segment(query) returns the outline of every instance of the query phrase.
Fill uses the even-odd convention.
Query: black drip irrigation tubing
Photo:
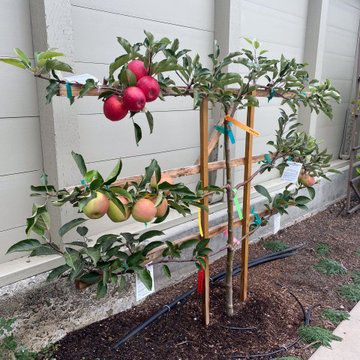
[[[245,359],[258,358],[272,356],[288,350],[296,345],[303,338],[300,336],[298,336],[295,341],[288,345],[284,346],[281,348],[277,350],[267,353],[260,354],[244,355],[232,355],[228,356],[228,358],[239,359]],[[289,292],[296,300],[300,306],[304,315],[304,325],[309,325],[312,311],[315,307],[319,306],[321,304],[316,304],[311,306],[307,313],[304,307],[300,301],[293,293]],[[276,358],[274,359],[269,359],[272,360],[277,360]]]
[[[179,297],[169,304],[165,305],[162,309],[136,328],[129,333],[112,346],[113,349],[115,349],[156,320],[162,315],[168,312],[178,304],[184,301],[192,294],[197,291],[197,287],[194,287]],[[295,246],[281,251],[263,256],[256,259],[250,260],[248,264],[248,268],[260,265],[261,264],[280,259],[295,255],[296,253],[294,251],[304,246],[307,243],[302,243]],[[210,278],[210,283],[213,284],[224,279],[227,271],[223,271]],[[233,275],[238,275],[241,271],[241,264],[240,264],[233,267]]]

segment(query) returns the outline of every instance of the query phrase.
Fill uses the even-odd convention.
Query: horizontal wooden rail
[[[217,225],[213,227],[209,228],[209,238],[215,237],[217,235],[224,232],[228,227],[228,221]],[[165,244],[156,248],[149,252],[147,256],[148,258],[147,262],[153,261],[161,257],[163,252],[167,247]],[[192,239],[196,239],[200,240],[201,238],[200,233],[198,232],[196,233],[179,239],[172,242],[173,245],[180,245],[186,241]],[[261,217],[265,216],[269,214],[269,209],[262,209],[256,213]],[[234,228],[239,228],[242,224],[242,220],[236,219],[233,224]],[[250,215],[250,221],[254,220],[254,215]]]
[[[193,165],[190,166],[174,169],[164,171],[162,172],[174,178],[193,175],[200,173],[200,165]],[[140,182],[142,174],[119,179],[112,183],[112,186],[122,186],[133,181],[134,182]],[[214,171],[222,169],[226,167],[224,159],[223,161],[218,161],[209,163],[208,166],[209,171]],[[231,160],[231,167],[241,166],[245,164],[245,158],[239,158]],[[255,163],[264,160],[264,155],[258,155],[252,157],[252,162]],[[76,187],[72,186],[65,189],[70,192]],[[78,188],[82,189],[86,186],[82,185],[77,185]]]
[[[100,85],[96,88],[90,89],[85,96],[98,96],[102,93],[111,89],[107,86]],[[83,85],[77,84],[72,84],[71,87],[72,92],[72,96],[79,96],[82,86]],[[276,92],[274,97],[280,97],[290,99],[295,95],[293,92],[286,92],[280,93]],[[57,96],[68,97],[67,91],[66,84],[61,83],[59,91]],[[269,97],[271,91],[267,90],[256,90],[255,97]],[[236,92],[240,89],[236,88],[227,88],[228,91]],[[183,90],[188,89],[185,87],[179,86],[178,89]],[[179,96],[170,88],[168,90],[171,94],[173,91],[175,95]],[[310,93],[305,94],[308,96]]]

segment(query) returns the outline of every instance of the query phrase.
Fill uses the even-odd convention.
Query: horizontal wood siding
[[[42,161],[37,94],[34,77],[30,74],[0,62],[0,72],[3,85],[0,89],[0,142],[1,146],[0,157],[0,196],[7,205],[0,210],[0,264],[21,256],[19,253],[5,256],[6,250],[14,243],[25,238],[24,226],[26,221],[26,217],[30,216],[33,199],[29,197],[31,184],[37,184],[41,173]],[[0,32],[2,36],[0,43],[0,58],[15,56],[13,48],[17,47],[24,51],[29,57],[33,56],[29,3],[27,0],[1,0],[0,5]]]

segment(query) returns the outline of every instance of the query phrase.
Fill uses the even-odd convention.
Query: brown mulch
[[[283,230],[267,239],[283,241],[289,247],[304,242],[308,243],[294,256],[260,265],[249,270],[249,287],[248,298],[244,304],[238,300],[240,276],[236,277],[234,282],[235,314],[232,318],[227,317],[224,304],[225,292],[225,281],[216,283],[211,289],[211,321],[208,327],[202,326],[201,313],[201,297],[195,292],[184,304],[176,306],[172,311],[162,315],[159,319],[115,350],[111,348],[113,344],[176,298],[196,285],[197,279],[195,275],[171,287],[160,291],[150,296],[139,306],[71,333],[57,343],[57,349],[52,358],[67,360],[112,360],[161,359],[165,360],[208,359],[225,359],[234,354],[248,355],[266,353],[279,349],[292,343],[298,337],[298,328],[303,322],[303,315],[300,306],[289,292],[297,296],[306,309],[315,304],[320,303],[314,310],[311,317],[311,324],[333,330],[334,326],[327,320],[321,318],[321,310],[328,308],[350,310],[355,304],[343,300],[336,292],[337,287],[344,284],[352,284],[351,275],[354,271],[360,271],[360,256],[355,254],[355,250],[360,250],[360,238],[359,234],[360,212],[346,216],[344,211],[339,215],[345,202],[339,202],[318,214]],[[316,270],[313,265],[323,258],[315,253],[314,246],[320,243],[326,243],[332,251],[326,256],[343,264],[348,270],[348,274],[327,276]],[[314,350],[301,340],[295,347],[281,353],[277,356],[295,356],[304,360],[309,358]],[[251,259],[271,253],[263,248],[264,239],[250,246],[249,253]],[[211,265],[211,276],[224,270],[224,257]],[[256,329],[240,331],[222,328],[219,324],[240,327],[256,327]],[[237,252],[235,264],[239,262],[241,252]],[[265,360],[277,358],[274,356],[258,358]]]

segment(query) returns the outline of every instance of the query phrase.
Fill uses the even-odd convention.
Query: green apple
[[[109,201],[107,197],[102,193],[98,191],[96,193],[96,198],[90,200],[83,209],[83,213],[88,217],[91,219],[96,219],[100,218],[105,215],[105,214],[108,210],[109,206]]]
[[[126,220],[130,217],[130,209],[126,206],[129,202],[129,200],[122,196],[117,197],[121,203],[125,205],[126,217],[116,205],[110,198],[110,202],[109,207],[107,213],[108,217],[114,222],[122,222]]]

